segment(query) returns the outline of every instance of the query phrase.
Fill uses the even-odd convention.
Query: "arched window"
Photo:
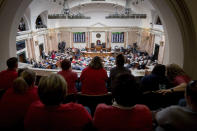
[[[162,23],[160,17],[158,16],[156,20],[156,23],[154,24],[158,25],[162,25]]]
[[[26,31],[26,27],[25,22],[23,18],[21,18],[18,28],[18,31]]]
[[[46,27],[43,23],[41,16],[39,15],[36,20],[36,29],[42,28],[46,28]]]

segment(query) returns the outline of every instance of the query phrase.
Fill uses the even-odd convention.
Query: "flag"
[[[76,39],[76,35],[77,34],[73,33],[73,41],[76,42],[75,39]]]
[[[114,34],[112,32],[112,38],[111,39],[113,44],[113,42]]]

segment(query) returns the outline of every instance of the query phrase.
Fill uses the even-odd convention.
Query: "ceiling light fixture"
[[[145,0],[126,0],[125,9],[124,7],[124,12],[118,13],[118,10],[116,5],[115,8],[115,13],[113,14],[108,14],[110,15],[106,16],[106,19],[146,19],[147,17],[147,15],[145,14],[141,14],[133,13],[131,8],[129,6],[132,1],[132,3],[134,2],[139,4],[139,1],[142,2]]]
[[[60,14],[50,14],[48,15],[48,19],[90,19],[91,17],[86,16],[80,12],[81,7],[84,7],[80,5],[82,4],[79,4],[79,12],[76,14],[72,13],[69,7],[68,0],[64,0],[63,4],[63,8],[62,12],[64,13]]]

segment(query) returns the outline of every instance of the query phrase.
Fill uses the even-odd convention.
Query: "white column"
[[[128,46],[128,30],[127,32],[126,35],[127,33],[126,40],[126,49]]]
[[[30,47],[30,44],[29,39],[28,37],[25,41],[26,51],[26,56],[27,58],[31,58],[32,56],[31,57],[32,51]]]
[[[137,44],[140,45],[141,43],[141,39],[142,35],[141,37],[142,31],[142,29],[140,29],[139,34],[138,41],[137,39]]]
[[[72,48],[72,32],[70,32],[70,48]]]
[[[49,51],[52,51],[52,35],[50,33],[49,38]]]

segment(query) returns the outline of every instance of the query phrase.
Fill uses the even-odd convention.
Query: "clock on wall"
[[[100,32],[99,34],[98,32],[96,35],[96,38],[100,38],[101,36]]]

